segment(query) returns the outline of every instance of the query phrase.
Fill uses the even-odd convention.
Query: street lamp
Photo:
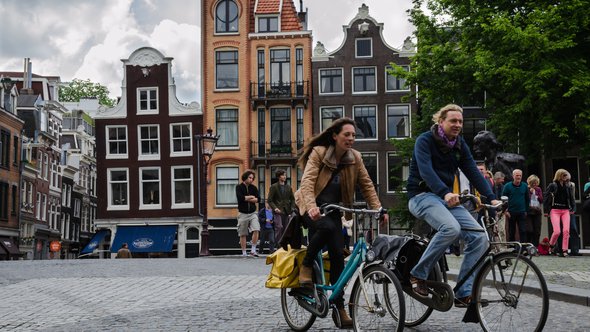
[[[207,188],[206,184],[207,174],[207,168],[215,149],[215,147],[219,138],[219,135],[213,135],[212,129],[208,127],[206,135],[195,135],[195,139],[197,142],[197,147],[199,151],[198,162],[199,169],[198,170],[199,182],[198,186],[199,190],[199,208],[202,201],[204,205],[202,209],[202,229],[200,239],[200,256],[210,256],[208,239],[209,237],[207,211]],[[201,172],[200,170],[202,164],[203,169]]]

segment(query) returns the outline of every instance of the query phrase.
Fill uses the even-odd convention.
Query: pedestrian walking
[[[260,237],[260,243],[259,252],[262,253],[264,252],[265,243],[268,242],[269,254],[273,253],[275,249],[275,234],[273,218],[274,216],[273,212],[268,203],[266,203],[264,208],[260,209],[258,216],[259,222],[261,226]]]
[[[286,171],[280,168],[276,173],[277,182],[270,186],[267,201],[275,214],[274,221],[275,238],[277,243],[279,242],[284,230],[284,225],[287,221],[289,216],[295,207],[295,200],[292,188],[286,183],[287,178]]]
[[[132,255],[129,249],[128,250],[128,245],[127,243],[123,243],[121,247],[117,252],[117,256],[116,257],[117,259],[122,258],[120,259],[128,258],[132,258]]]
[[[509,200],[508,203],[508,208],[505,214],[509,227],[509,241],[516,241],[516,229],[518,226],[519,234],[519,238],[520,242],[527,242],[526,221],[526,217],[530,202],[530,198],[527,184],[522,183],[522,170],[518,169],[514,169],[512,173],[513,180],[505,185],[501,196],[507,196]]]
[[[538,247],[539,243],[542,221],[542,214],[541,203],[543,200],[543,194],[541,189],[539,186],[540,180],[537,175],[531,174],[527,179],[528,188],[530,197],[529,210],[526,219],[527,239],[534,245]]]
[[[553,230],[550,240],[551,250],[552,254],[556,252],[555,247],[559,237],[563,233],[562,250],[560,256],[564,257],[568,256],[569,239],[570,231],[570,216],[573,212],[575,207],[575,201],[569,186],[566,183],[569,177],[569,172],[564,169],[557,169],[552,183],[550,183],[544,195],[544,205],[550,218]]]
[[[238,205],[238,232],[239,240],[242,252],[242,256],[247,257],[247,236],[252,232],[252,241],[250,255],[254,257],[259,257],[256,248],[259,236],[260,226],[258,219],[256,206],[259,200],[259,192],[256,186],[253,185],[255,177],[255,172],[252,170],[247,170],[241,175],[242,182],[236,186],[236,194]]]

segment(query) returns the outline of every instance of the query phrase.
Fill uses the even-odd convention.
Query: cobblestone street
[[[240,258],[235,257],[212,257],[180,260],[172,259],[93,260],[41,261],[16,261],[0,262],[0,292],[2,299],[0,306],[0,331],[224,331],[289,331],[280,309],[279,290],[267,289],[263,285],[270,267],[264,264],[264,258]],[[553,300],[550,303],[550,313],[545,330],[590,331],[589,307]],[[422,325],[407,331],[481,331],[480,325],[461,323],[464,310],[454,308],[445,313],[436,312]],[[555,269],[542,268],[548,278],[563,282],[584,283],[590,273],[588,268],[568,272],[559,266],[558,258],[538,258],[539,267],[542,260],[547,259],[547,266],[555,266]],[[317,319],[312,331],[335,331],[331,318]],[[573,258],[564,264],[571,266],[572,261],[587,264],[590,256]]]

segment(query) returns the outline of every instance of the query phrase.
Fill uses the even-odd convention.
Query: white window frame
[[[171,188],[171,209],[185,209],[194,207],[194,181],[193,166],[189,165],[173,166],[171,168],[171,182],[170,180]],[[177,169],[190,169],[190,176],[189,180],[190,182],[189,186],[190,190],[190,203],[175,203],[176,199],[175,194],[175,182],[180,180],[175,179],[174,172]],[[186,181],[186,179],[182,179],[182,181]],[[200,185],[205,185],[204,183]]]
[[[318,74],[318,91],[319,95],[343,95],[344,93],[344,68],[342,67],[337,67],[333,68],[323,68],[319,69]],[[322,80],[323,76],[322,73],[323,71],[327,71],[330,70],[340,70],[341,72],[341,87],[340,85],[341,91],[339,92],[322,92]]]
[[[170,157],[190,156],[194,155],[193,154],[193,136],[192,123],[188,122],[184,122],[180,123],[170,123]],[[191,148],[187,151],[174,151],[174,140],[183,140],[188,138],[188,139]],[[175,126],[189,126],[189,136],[187,138],[181,137],[174,138],[173,135]]]
[[[279,15],[256,15],[255,24],[255,31],[258,33],[274,33],[281,32],[281,16]],[[277,19],[277,30],[275,31],[260,31],[260,19],[271,19],[273,18]]]
[[[364,38],[356,38],[355,41],[355,58],[363,59],[372,58],[373,56],[373,47],[372,38],[368,37]],[[358,53],[358,43],[359,41],[363,41],[365,40],[369,40],[370,42],[370,55],[363,56],[359,56]]]
[[[323,123],[323,119],[322,112],[327,109],[333,109],[340,108],[341,110],[341,114],[340,118],[344,117],[345,115],[345,109],[344,105],[331,105],[329,106],[323,106],[319,108],[319,112],[320,128],[320,132],[326,129],[327,128],[322,128],[324,127]]]
[[[375,111],[375,133],[374,137],[369,138],[365,138],[361,137],[357,134],[356,136],[356,140],[359,141],[374,141],[378,140],[379,136],[379,112],[378,105],[376,104],[363,104],[361,105],[353,105],[352,110],[352,115],[353,121],[354,119],[357,124],[357,128],[358,128],[358,124],[356,115],[355,110],[356,112],[356,108],[365,107],[374,107]]]
[[[43,156],[43,178],[44,180],[48,180],[49,170],[49,157],[47,153],[44,153]]]
[[[137,106],[137,115],[144,115],[159,114],[159,89],[156,85],[156,87],[141,87],[137,88],[136,92]],[[147,92],[147,109],[141,109],[141,92]],[[150,98],[151,91],[155,91],[156,96],[155,98],[156,104],[156,108],[152,109],[150,105],[152,100]]]
[[[161,151],[160,136],[160,126],[157,124],[143,124],[137,126],[138,151],[138,160],[160,160]],[[158,150],[157,154],[145,154],[142,150],[142,144],[144,141],[149,142],[155,140],[150,138],[145,139],[141,137],[141,132],[142,128],[152,128],[155,127],[157,132],[157,138],[155,139],[157,142],[157,150]]]
[[[130,188],[129,168],[107,168],[107,186],[108,184],[107,192],[107,196],[108,201],[107,206],[107,210],[111,211],[124,210],[129,210],[130,204],[129,202],[130,198]],[[128,204],[122,205],[112,205],[112,199],[113,195],[112,190],[112,184],[111,175],[113,171],[122,171],[126,172],[126,182],[127,192],[126,203]]]
[[[78,218],[80,217],[81,203],[80,199],[74,199],[74,217]]]
[[[42,208],[41,215],[41,219],[42,221],[46,221],[47,219],[47,196],[46,194],[42,194],[42,200],[41,205],[42,203],[41,210]]]
[[[236,137],[235,144],[220,145],[219,141],[214,150],[234,150],[239,149],[240,145],[240,113],[239,108],[231,106],[233,107],[220,107],[215,109],[215,130],[217,133],[221,133],[220,140],[223,144],[223,136],[224,138],[223,132],[231,129],[224,128],[220,128],[223,129],[221,131],[219,127],[221,123],[231,123],[233,128],[235,126],[236,133]],[[219,111],[235,111],[237,117],[236,121],[218,121],[218,115]]]
[[[351,77],[352,93],[353,95],[366,94],[377,94],[378,88],[377,71],[377,67],[375,66],[357,66],[351,68]],[[375,85],[375,89],[371,90],[355,91],[355,77],[354,70],[357,69],[371,69],[369,68],[373,68],[374,72],[373,77],[374,77]]]
[[[161,171],[161,167],[140,167],[139,170],[139,210],[145,210],[162,209],[162,193],[161,178],[162,180]],[[143,201],[143,186],[144,182],[154,182],[158,184],[159,202],[156,204],[144,204]],[[148,171],[156,170],[158,174],[158,179],[154,180],[144,181],[142,178],[143,171]]]
[[[400,192],[398,191],[393,191],[389,190],[391,178],[391,169],[393,165],[390,165],[390,161],[389,160],[390,156],[396,157],[400,157],[397,153],[393,152],[388,152],[386,156],[386,167],[387,171],[386,192],[389,193],[394,194]],[[402,166],[402,181],[403,181],[408,178],[409,174],[409,164]],[[407,191],[405,186],[401,192],[405,192]]]
[[[237,169],[237,174],[238,176],[236,185],[240,183],[241,183],[241,177],[240,170],[238,165],[227,164],[225,165],[219,165],[215,167],[215,179],[216,177],[215,190],[216,194],[215,201],[215,206],[220,207],[237,207],[237,197],[235,203],[231,204],[232,203],[227,203],[220,204],[218,198],[219,192],[220,192],[218,187],[219,183],[218,170],[224,168]],[[235,190],[234,192],[234,197],[235,195]],[[224,180],[226,179],[221,179]]]
[[[111,125],[109,126],[105,126],[105,132],[106,154],[105,159],[128,159],[129,149],[129,134],[128,129],[126,125]],[[110,154],[110,145],[111,141],[109,140],[109,129],[117,129],[120,128],[124,128],[125,132],[125,141],[126,153],[118,153]],[[112,141],[118,143],[123,141],[117,139]]]
[[[391,70],[392,67],[390,65],[386,65],[385,68],[385,81],[384,79],[385,87],[385,91],[388,92],[410,92],[410,87],[406,80],[406,88],[394,89],[389,89],[388,84],[388,79],[389,77],[393,77],[397,80],[401,79],[394,75],[390,75],[387,70]],[[406,68],[407,68],[408,73],[410,70],[410,66],[408,65],[400,65],[401,67]]]
[[[404,139],[410,137],[411,137],[411,117],[410,104],[387,104],[385,108],[385,117],[386,131],[386,135],[387,139]],[[399,136],[395,137],[389,136],[389,108],[392,107],[405,107],[403,106],[407,107],[407,135],[405,136]]]

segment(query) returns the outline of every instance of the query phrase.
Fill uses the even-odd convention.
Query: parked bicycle
[[[466,281],[471,275],[476,274],[472,294],[472,300],[463,319],[464,322],[479,322],[484,331],[541,331],[546,323],[549,307],[549,297],[546,282],[538,267],[532,262],[531,257],[537,253],[536,248],[530,243],[488,241],[490,245],[474,266],[453,288],[448,283],[446,271],[448,270],[445,256],[436,264],[427,281],[429,296],[425,299],[414,294],[410,280],[410,272],[417,263],[429,242],[430,236],[424,237],[412,234],[404,237],[403,245],[397,251],[394,259],[388,262],[390,269],[395,272],[401,282],[405,295],[406,310],[405,325],[410,327],[420,325],[429,317],[433,310],[444,311],[450,310],[454,303],[454,294]],[[500,209],[505,203],[494,206],[483,204],[485,208]],[[462,194],[461,199],[473,199],[474,195]],[[482,231],[487,233],[486,229],[461,229],[465,231]]]
[[[345,292],[346,288],[352,281],[353,285],[348,305],[355,331],[402,331],[404,327],[405,313],[404,295],[399,281],[393,272],[385,267],[381,261],[374,259],[374,254],[370,251],[363,231],[361,230],[357,241],[340,277],[335,285],[326,285],[321,250],[313,266],[313,288],[301,288],[281,289],[281,305],[283,314],[289,326],[296,331],[304,331],[309,329],[318,317],[323,318],[327,316],[330,306],[330,302]],[[372,229],[372,222],[378,220],[381,215],[382,210],[353,209],[333,204],[320,207],[323,216],[334,211],[349,212],[356,216],[356,220],[364,218],[369,218],[369,233]]]

